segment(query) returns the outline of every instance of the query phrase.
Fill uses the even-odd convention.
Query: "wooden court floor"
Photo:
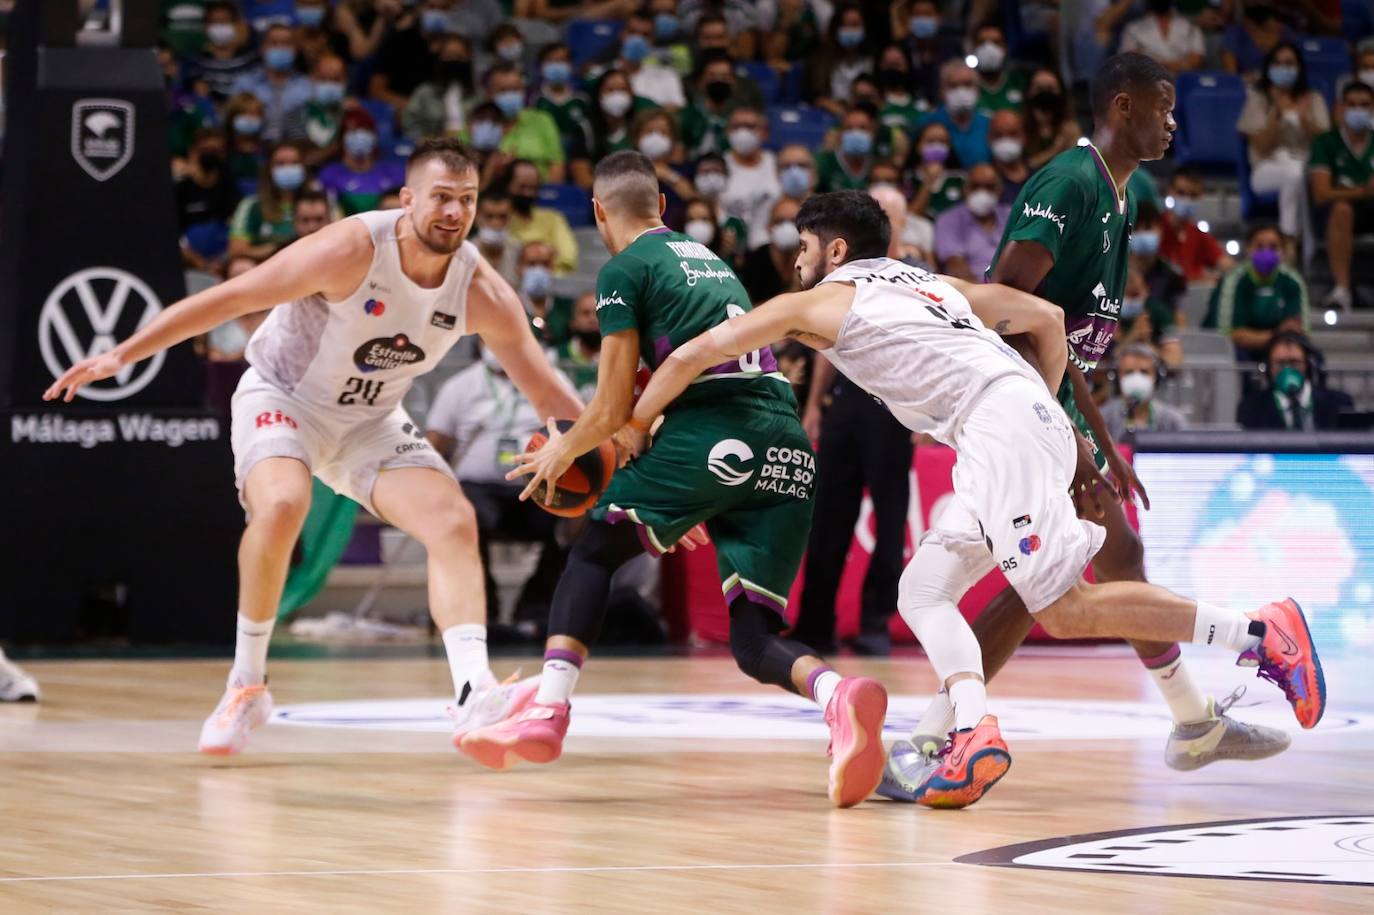
[[[0,911],[451,912],[1084,912],[1140,913],[1273,911],[1374,912],[1374,676],[1355,659],[1328,668],[1332,703],[1322,729],[1295,735],[1288,753],[1261,763],[1220,763],[1187,775],[1169,771],[1161,760],[1167,727],[1138,664],[1118,650],[1062,650],[1017,658],[992,691],[1015,759],[1010,775],[980,804],[963,812],[935,812],[877,799],[839,812],[827,804],[825,742],[818,715],[744,679],[727,658],[592,659],[579,685],[567,751],[556,764],[491,774],[450,750],[439,719],[448,673],[441,659],[273,661],[270,678],[277,703],[296,724],[275,722],[257,733],[246,755],[225,761],[193,753],[200,722],[217,700],[227,665],[220,661],[52,661],[27,663],[46,691],[43,704],[0,708]],[[1065,870],[955,861],[1017,844],[1129,829],[1167,831],[1165,839],[1116,838]],[[839,664],[881,678],[895,696],[892,719],[902,730],[934,685],[924,657]],[[1272,688],[1222,663],[1195,664],[1198,679],[1221,694],[1244,682],[1260,705],[1236,711],[1277,721],[1286,710]],[[1230,875],[1188,877],[1193,857]],[[1285,825],[1197,826],[1272,818]]]

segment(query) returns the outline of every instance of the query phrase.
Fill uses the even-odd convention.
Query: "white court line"
[[[669,872],[727,870],[928,868],[933,867],[968,867],[952,861],[942,862],[809,863],[713,864],[689,865],[663,865],[560,867],[385,869],[247,872],[225,872],[1,877],[0,884],[34,882],[54,882],[220,878],[355,876],[533,874],[546,873]]]

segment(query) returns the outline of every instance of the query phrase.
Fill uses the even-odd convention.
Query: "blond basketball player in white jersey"
[[[632,425],[644,428],[706,368],[789,336],[822,350],[841,372],[883,402],[898,420],[957,449],[953,499],[922,542],[900,581],[898,609],[923,645],[954,706],[956,727],[944,749],[899,796],[935,807],[962,807],[977,801],[1011,766],[995,717],[987,714],[979,644],[954,603],[983,575],[999,567],[1044,628],[1057,637],[1106,637],[1213,644],[1233,650],[1283,690],[1303,728],[1314,727],[1324,710],[1325,690],[1320,664],[1301,610],[1290,598],[1248,613],[1189,600],[1144,582],[1085,583],[1080,574],[1104,541],[1103,527],[1077,517],[1070,494],[1077,449],[1071,424],[1054,397],[1067,357],[1062,331],[1033,338],[1041,375],[981,322],[969,300],[1003,332],[1019,333],[1016,303],[1036,298],[1004,286],[970,284],[926,272],[886,257],[891,228],[879,205],[865,192],[843,191],[808,198],[795,219],[802,238],[796,264],[803,293],[786,294],[714,328],[675,350],[658,369],[634,410]]]
[[[476,332],[541,416],[577,417],[583,405],[549,363],[532,334],[520,299],[467,239],[479,197],[475,158],[453,139],[422,141],[408,162],[401,209],[358,214],[302,239],[253,270],[171,306],[113,350],[77,363],[50,387],[44,398],[71,401],[78,389],[236,317],[276,307],[249,342],[247,370],[233,399],[232,432],[236,482],[249,519],[239,549],[240,587],[236,651],[225,694],[201,732],[200,751],[224,755],[242,751],[251,730],[268,720],[273,703],[265,682],[267,649],[293,547],[310,504],[311,474],[423,543],[427,550],[430,609],[444,639],[455,690],[455,736],[512,713],[535,692],[535,679],[499,685],[487,664],[484,589],[474,513],[445,461],[433,450],[399,404],[415,377],[434,368],[461,335]]]

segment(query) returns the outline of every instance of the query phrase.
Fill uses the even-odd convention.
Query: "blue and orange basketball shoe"
[[[1270,681],[1281,688],[1293,709],[1296,718],[1304,729],[1313,728],[1322,718],[1326,702],[1324,677],[1320,661],[1302,610],[1295,600],[1288,598],[1282,601],[1269,604],[1248,615],[1250,619],[1263,623],[1266,631],[1255,648],[1240,654],[1237,666],[1255,666],[1259,668],[1257,676]]]
[[[917,788],[912,799],[917,803],[932,808],[957,809],[969,806],[976,802],[1007,773],[1011,764],[1011,755],[1000,734],[997,717],[985,714],[974,728],[950,733],[949,739],[936,755],[938,764]]]

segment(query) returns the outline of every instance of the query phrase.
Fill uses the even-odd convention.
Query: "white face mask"
[[[1367,86],[1374,87],[1374,70],[1360,70],[1358,73],[1358,80]]]
[[[999,45],[993,42],[984,42],[974,49],[974,53],[977,59],[979,70],[994,72],[1000,71],[1005,60],[1005,50]]]
[[[1023,150],[1023,142],[1012,137],[1001,137],[990,144],[992,154],[1000,162],[1012,162],[1020,158]]]
[[[799,231],[793,221],[784,221],[774,225],[770,231],[770,239],[774,247],[780,251],[788,253],[796,251],[799,247],[800,241]]]
[[[1152,374],[1141,371],[1135,371],[1121,377],[1120,384],[1122,395],[1128,400],[1137,403],[1147,402],[1152,396],[1155,385],[1155,380]]]
[[[713,237],[715,228],[711,221],[704,219],[697,219],[686,222],[684,232],[692,239],[702,244],[709,244]]]
[[[966,202],[969,209],[975,216],[982,218],[992,213],[996,207],[997,197],[992,191],[981,188],[970,193],[967,197]]]
[[[723,192],[727,183],[727,175],[717,172],[700,173],[696,178],[695,184],[699,192],[707,198],[716,198]]]
[[[613,91],[602,96],[600,104],[604,112],[611,117],[623,117],[629,110],[633,100],[629,92]]]
[[[638,142],[639,151],[652,160],[657,160],[667,156],[672,148],[672,140],[665,134],[658,132],[651,132],[643,134]]]
[[[729,131],[728,136],[731,149],[736,152],[743,155],[750,155],[759,149],[761,142],[758,132],[752,128],[741,127]]]
[[[978,91],[975,87],[955,87],[948,90],[945,95],[946,105],[951,112],[964,112],[972,110],[977,103]]]
[[[506,228],[486,227],[479,227],[478,234],[479,242],[486,247],[503,247],[507,240],[508,234]]]

